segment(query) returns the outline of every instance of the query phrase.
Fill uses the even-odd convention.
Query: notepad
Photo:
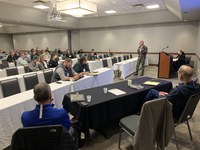
[[[72,102],[80,102],[85,101],[85,98],[83,94],[70,94],[71,103]]]
[[[118,89],[111,89],[107,91],[117,96],[122,95],[127,93],[123,91]]]
[[[161,83],[159,82],[151,81],[147,81],[142,84],[155,86]]]

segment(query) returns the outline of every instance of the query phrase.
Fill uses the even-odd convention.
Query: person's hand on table
[[[79,75],[75,75],[73,78],[75,79],[73,80],[78,80],[79,79]]]
[[[163,91],[159,92],[160,97],[161,96],[165,96],[169,94],[166,92],[161,92]]]
[[[83,77],[84,76],[84,72],[81,72],[79,75],[79,77]]]

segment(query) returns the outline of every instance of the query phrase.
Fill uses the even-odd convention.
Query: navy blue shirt
[[[183,111],[187,102],[189,99],[191,95],[195,94],[200,92],[200,85],[192,81],[186,84],[180,84],[174,88],[168,93],[167,98],[173,105],[173,115],[175,119],[179,118]]]
[[[48,105],[43,105],[43,107],[42,118],[39,118],[40,112],[40,105],[36,105],[35,109],[31,111],[27,111],[22,114],[21,119],[23,126],[26,127],[40,126],[49,125],[62,125],[65,129],[69,130],[70,126],[71,126],[71,122],[69,117],[66,111],[63,109],[54,108],[54,105],[52,104],[46,104]]]

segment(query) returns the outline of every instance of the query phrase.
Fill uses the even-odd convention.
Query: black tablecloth
[[[81,103],[79,103],[73,102],[75,103],[70,102],[70,95],[71,93],[65,95],[64,98],[63,103],[63,107],[69,112],[74,115],[78,115],[82,131],[86,133],[86,135],[89,135],[89,128],[93,129],[97,129],[100,128],[111,121],[117,119],[119,119],[126,116],[134,114],[138,112],[139,112],[141,107],[144,102],[143,100],[149,90],[153,88],[158,90],[161,91],[169,92],[169,91],[172,87],[172,83],[168,81],[165,80],[155,79],[148,77],[142,77],[140,78],[134,79],[133,82],[141,85],[145,87],[144,88],[140,90],[136,90],[129,87],[128,86],[127,81],[123,81],[121,82],[95,88],[84,90],[79,91],[80,94],[89,95],[93,96],[92,97],[92,101],[86,106],[81,105]],[[115,96],[114,94],[108,93],[104,94],[103,88],[105,87],[109,89],[107,90],[111,89],[116,88],[126,92],[126,94],[119,96]],[[160,82],[160,84],[156,86],[153,86],[143,85],[144,81],[155,80]]]

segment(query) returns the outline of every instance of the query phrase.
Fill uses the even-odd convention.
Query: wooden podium
[[[166,53],[165,52],[161,52],[159,53],[159,57],[158,72],[158,78],[165,78],[169,79],[170,77],[170,72],[172,64],[172,57]]]

